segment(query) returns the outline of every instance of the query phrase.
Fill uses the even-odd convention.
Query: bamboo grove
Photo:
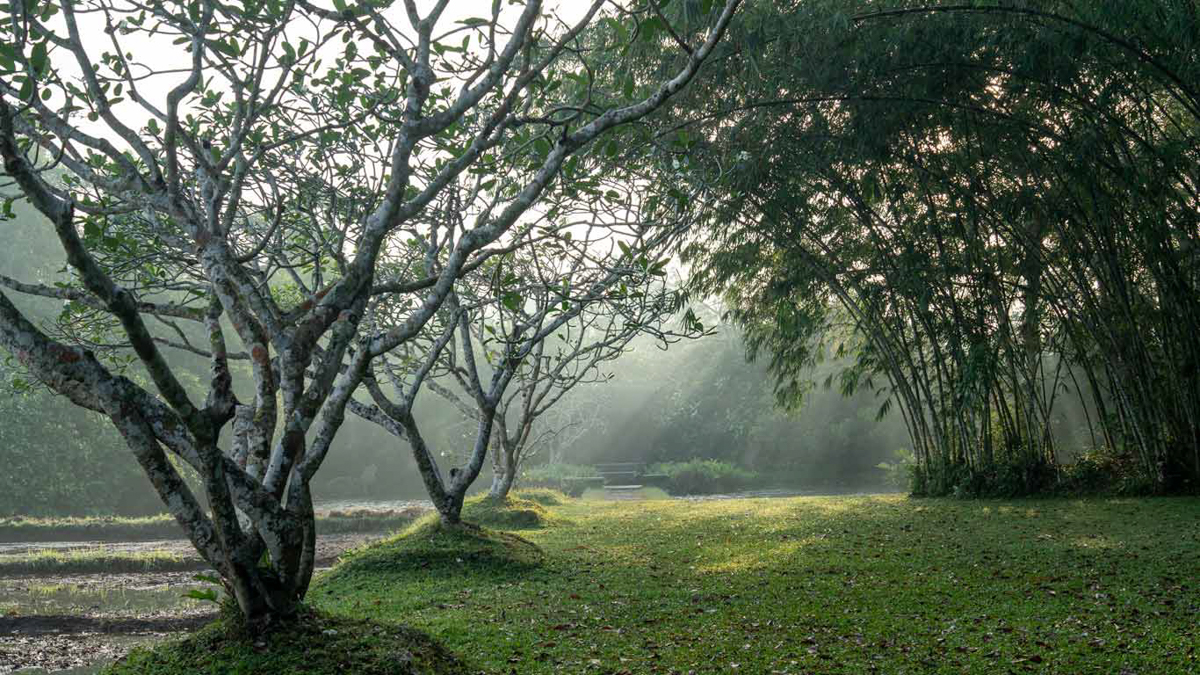
[[[731,315],[748,330],[751,354],[768,356],[784,403],[798,404],[804,390],[803,367],[825,353],[853,355],[855,365],[840,378],[844,390],[876,385],[884,412],[897,407],[910,433],[917,494],[1027,494],[1049,490],[1072,480],[1103,480],[1134,491],[1195,491],[1200,475],[1200,250],[1197,231],[1200,181],[1200,23],[1192,0],[924,4],[837,0],[817,3],[760,3],[746,10],[732,33],[742,58],[729,58],[688,104],[698,111],[661,129],[660,138],[695,138],[668,171],[708,187],[707,227],[688,247],[698,292],[724,292]]]

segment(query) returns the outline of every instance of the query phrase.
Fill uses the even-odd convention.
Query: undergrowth
[[[20,516],[0,518],[0,541],[23,542],[71,541],[99,541],[120,542],[178,538],[183,538],[183,534],[175,520],[167,514],[146,517],[26,517]],[[367,532],[381,532],[399,529],[408,525],[425,513],[426,509],[409,509],[384,511],[364,510],[340,511],[317,514],[316,526],[318,534],[333,534]]]
[[[42,550],[30,553],[0,556],[0,577],[33,575],[44,576],[100,572],[115,574],[130,573],[187,571],[207,568],[207,564],[198,559],[185,557],[168,551],[150,551],[134,552],[114,550],[102,547],[97,549],[77,550]]]

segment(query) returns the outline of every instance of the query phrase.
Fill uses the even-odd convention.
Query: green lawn
[[[335,616],[409,626],[427,633],[469,665],[469,672],[506,673],[1066,673],[1200,673],[1200,501],[1194,499],[979,502],[914,500],[888,496],[715,501],[573,502],[547,508],[547,526],[517,532],[541,551],[512,536],[474,537],[426,523],[399,537],[358,552],[318,581],[308,597],[316,607]]]

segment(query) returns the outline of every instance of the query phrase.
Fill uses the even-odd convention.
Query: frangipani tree
[[[683,299],[666,283],[666,259],[653,258],[678,234],[678,228],[637,220],[618,223],[606,218],[574,227],[559,230],[540,247],[528,246],[499,257],[460,282],[443,307],[443,331],[430,348],[398,350],[376,364],[395,392],[391,397],[374,377],[366,381],[372,404],[351,402],[352,411],[409,443],[433,501],[446,523],[458,523],[464,496],[479,475],[490,446],[494,473],[490,496],[503,500],[511,489],[522,457],[536,445],[535,422],[577,385],[603,378],[598,366],[619,356],[635,336],[649,334],[664,343],[704,333],[696,322],[680,328],[674,323]],[[442,472],[437,456],[458,457],[456,452],[430,448],[412,412],[424,388],[455,405],[478,428],[464,463]],[[548,228],[536,227],[529,236],[548,237]],[[626,227],[636,233],[629,240],[617,236]],[[388,308],[380,307],[376,315],[382,317]]]
[[[0,279],[0,342],[37,379],[79,405],[105,414],[124,437],[162,499],[206,561],[215,567],[254,631],[294,613],[312,578],[315,534],[309,483],[328,455],[352,394],[378,356],[422,337],[461,276],[486,261],[572,157],[607,132],[659,107],[691,79],[719,40],[738,2],[731,0],[708,17],[708,32],[675,74],[645,86],[646,95],[607,98],[611,106],[584,105],[568,119],[527,117],[561,81],[552,69],[607,4],[597,0],[571,25],[550,18],[536,0],[510,15],[497,0],[486,15],[446,25],[447,0],[420,10],[414,2],[319,5],[305,2],[92,2],[12,3],[0,29],[0,144],[7,200],[27,199],[54,227],[75,282],[61,288]],[[420,214],[454,183],[494,173],[506,162],[522,162],[530,169],[521,183],[489,186],[495,205],[452,240],[433,245],[438,263],[424,277],[400,262],[407,240],[424,236]],[[27,319],[8,298],[10,291],[61,298],[106,315],[118,338],[97,351]],[[211,375],[201,392],[185,385],[163,350],[180,345],[209,359]],[[405,296],[404,319],[382,330],[361,323],[372,297]],[[149,387],[115,371],[107,355],[131,352]],[[207,507],[187,487],[168,454],[193,467],[202,479]],[[158,319],[184,323],[207,338],[201,347],[159,328]],[[649,10],[618,7],[606,20],[637,23]],[[248,381],[235,383],[229,360],[237,357],[249,365]],[[528,133],[532,143],[501,155],[501,142]],[[298,299],[285,303],[275,293],[286,282]],[[221,451],[222,434],[231,434],[236,457]]]

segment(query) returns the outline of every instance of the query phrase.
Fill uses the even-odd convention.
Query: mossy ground
[[[517,573],[541,566],[544,556],[535,544],[514,533],[491,530],[467,522],[453,527],[445,525],[435,516],[429,516],[417,522],[407,530],[391,538],[345,554],[333,570],[322,577],[324,583],[354,586],[359,582],[346,581],[352,579],[373,583],[385,579],[407,579],[414,574],[431,579]]]
[[[281,674],[346,675],[461,675],[466,669],[456,658],[422,632],[392,624],[378,624],[367,620],[331,615],[307,609],[295,620],[257,639],[248,637],[231,611],[225,611],[221,618],[185,639],[160,645],[153,650],[136,649],[124,659],[102,671],[106,675],[274,675]]]
[[[468,499],[463,505],[462,520],[488,528],[503,530],[521,530],[543,528],[562,518],[551,512],[550,507],[559,506],[575,500],[559,492],[548,489],[530,489],[515,491],[502,501],[495,500],[485,496],[479,496]]]
[[[513,492],[513,495],[518,498],[535,502],[543,506],[559,506],[575,502],[574,498],[568,496],[564,493],[560,491],[548,488],[523,488]]]
[[[603,502],[571,500],[545,508],[552,518],[545,527],[508,534],[470,526],[446,528],[433,518],[417,523],[404,534],[353,553],[316,581],[308,600],[332,621],[361,622],[366,635],[409,635],[396,626],[413,626],[462,659],[464,672],[500,674],[585,673],[631,674],[708,673],[1200,673],[1200,499],[1145,499],[964,502],[890,496],[688,501]],[[323,635],[309,632],[282,646],[276,663],[308,663],[310,671],[274,667],[271,672],[323,672],[316,664],[333,664],[341,652],[324,646]],[[164,647],[159,662],[143,654],[113,673],[216,672],[183,670],[179,647]],[[251,648],[214,643],[231,673],[255,673],[263,661]],[[314,659],[298,657],[287,650],[319,649]],[[339,673],[384,671],[338,667]],[[155,669],[127,670],[137,664],[156,664]]]

